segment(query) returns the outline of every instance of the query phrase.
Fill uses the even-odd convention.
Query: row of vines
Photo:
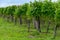
[[[30,27],[30,24],[33,23],[35,30],[36,28],[38,32],[41,32],[41,26],[40,28],[41,23],[45,24],[43,23],[47,22],[48,23],[47,27],[48,26],[46,30],[48,31],[46,31],[48,34],[49,26],[51,23],[54,24],[54,29],[53,27],[54,31],[54,39],[56,35],[57,26],[58,28],[60,25],[60,2],[52,2],[52,0],[48,1],[47,0],[43,1],[39,1],[41,0],[37,1],[35,0],[34,2],[26,3],[22,5],[16,6],[17,5],[9,6],[4,8],[0,8],[0,17],[6,18],[8,22],[10,20],[16,24],[18,18],[19,20],[19,22],[21,26],[24,22],[23,21],[24,18],[25,24],[27,24],[28,28],[28,33],[30,30],[29,31]],[[42,21],[43,21],[44,22],[42,22]]]

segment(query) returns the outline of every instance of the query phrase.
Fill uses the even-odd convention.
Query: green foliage
[[[36,2],[32,3],[31,15],[34,17],[40,17],[41,16],[41,12],[42,2],[34,1]]]
[[[0,14],[4,14],[3,13],[4,8],[0,8]]]
[[[29,19],[34,17],[35,18],[37,19],[38,17],[41,18],[49,20],[56,20],[56,21],[60,20],[60,2],[52,2],[52,0],[48,0],[50,1],[46,0],[42,1],[42,0],[37,1],[35,0],[34,2],[26,3],[22,5],[16,6],[15,5],[6,7],[7,8],[0,8],[0,14],[9,15],[14,15],[16,17],[24,16],[24,17]]]
[[[54,18],[55,12],[55,8],[54,3],[46,1],[44,3],[43,1],[42,10],[42,16],[48,17],[49,19]]]
[[[57,24],[58,22],[60,25],[60,9],[56,9],[56,15],[55,16],[56,20],[55,18]]]
[[[15,10],[14,16],[15,15],[18,17],[22,15],[22,16],[25,15],[26,15],[27,9],[28,4],[26,2],[26,4],[18,6]]]
[[[9,15],[13,15],[15,11],[16,6],[11,6],[7,7],[7,8],[6,12],[7,10],[6,14]]]
[[[4,16],[5,14],[6,16],[7,8],[4,8],[3,12]]]

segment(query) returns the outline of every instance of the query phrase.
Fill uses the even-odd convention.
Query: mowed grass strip
[[[43,33],[38,33],[37,30],[36,30],[32,28],[30,30],[32,31],[28,33],[27,29],[28,30],[26,26],[24,25],[18,25],[20,24],[15,25],[14,23],[10,22],[8,22],[2,18],[0,18],[0,40],[52,40],[53,34],[54,33],[47,33],[49,34]],[[60,40],[59,32],[60,33],[58,30],[58,34],[54,40]],[[46,29],[41,30],[44,31]],[[52,32],[52,30],[49,31]]]

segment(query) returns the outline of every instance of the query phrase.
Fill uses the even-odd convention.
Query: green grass
[[[32,28],[30,29],[34,31],[29,32],[26,30],[28,30],[26,26],[24,25],[20,25],[19,27],[19,24],[14,25],[16,24],[9,22],[8,22],[1,18],[0,19],[0,40],[52,40],[53,35],[53,31],[51,30],[50,29],[50,33],[47,34],[43,32],[42,33],[38,33],[37,30],[36,30]],[[58,29],[58,34],[56,38],[53,40],[60,40],[60,33]],[[42,31],[45,31],[45,29],[42,29]]]

